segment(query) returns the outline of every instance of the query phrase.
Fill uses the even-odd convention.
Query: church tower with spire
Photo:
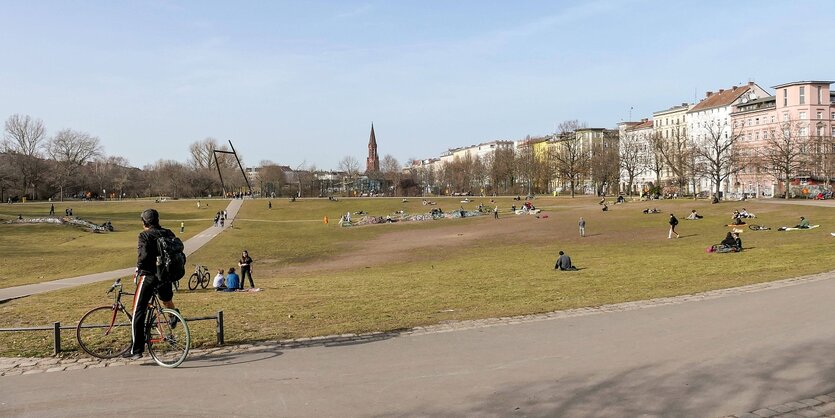
[[[366,173],[379,172],[380,169],[379,164],[379,159],[377,150],[377,146],[373,123],[372,122],[370,137],[368,145],[368,152]]]

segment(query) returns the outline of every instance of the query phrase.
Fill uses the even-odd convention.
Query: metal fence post
[[[58,355],[61,351],[61,327],[60,322],[54,322],[53,334],[54,342],[54,355]]]
[[[224,343],[224,330],[223,315],[223,311],[221,310],[217,312],[217,341],[218,345],[223,345]]]

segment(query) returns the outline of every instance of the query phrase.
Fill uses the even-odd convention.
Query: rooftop
[[[739,97],[753,86],[753,82],[749,82],[747,85],[741,86],[734,86],[730,89],[727,90],[721,89],[716,93],[709,91],[706,94],[706,98],[702,100],[691,109],[688,113],[692,113],[702,111],[708,109],[727,106],[736,101]]]
[[[835,82],[831,81],[796,81],[773,86],[771,87],[775,89],[796,85],[820,84],[824,84],[829,85]]]

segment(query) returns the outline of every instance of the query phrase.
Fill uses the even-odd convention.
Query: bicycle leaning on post
[[[121,300],[122,295],[133,295],[133,293],[123,292],[121,279],[117,279],[106,294],[115,292],[113,304],[97,307],[85,313],[75,329],[78,342],[83,351],[94,357],[105,359],[115,358],[128,351],[131,345],[131,315]],[[187,357],[190,347],[190,333],[185,319],[178,311],[162,307],[155,291],[150,302],[145,329],[145,337],[149,354],[159,366],[171,368],[179,366]],[[172,327],[170,319],[173,315],[179,322],[176,327]]]

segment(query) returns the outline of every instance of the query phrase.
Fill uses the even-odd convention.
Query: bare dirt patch
[[[374,239],[352,246],[351,250],[333,258],[278,269],[278,273],[288,273],[300,271],[332,271],[367,267],[389,263],[409,261],[414,250],[432,249],[441,254],[447,249],[467,246],[479,240],[487,240],[491,241],[509,239],[518,242],[541,242],[553,234],[555,229],[553,218],[548,213],[542,212],[538,218],[533,215],[518,215],[506,214],[496,221],[491,215],[468,220],[454,219],[435,220],[430,222],[443,222],[448,224],[439,228],[417,229],[405,229],[401,223],[370,225],[364,227],[375,228],[391,228],[391,232],[386,233]]]

